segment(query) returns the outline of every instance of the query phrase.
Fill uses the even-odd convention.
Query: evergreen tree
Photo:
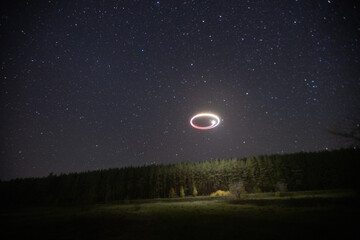
[[[173,198],[177,197],[175,190],[172,186],[169,191],[169,198]]]
[[[180,191],[180,197],[184,198],[185,196],[184,188],[185,187],[181,186]]]
[[[194,183],[193,188],[193,196],[195,196],[195,198],[198,194],[198,192]]]
[[[179,192],[181,197],[188,195],[196,196],[200,193],[206,195],[221,189],[226,190],[230,187],[244,191],[270,191],[282,189],[297,190],[317,190],[335,188],[353,188],[357,189],[360,184],[360,176],[357,171],[360,167],[360,149],[344,149],[342,150],[317,152],[313,153],[302,153],[254,157],[246,159],[222,159],[204,162],[166,165],[159,165],[92,171],[87,172],[55,175],[51,174],[44,178],[35,178],[19,179],[0,182],[0,201],[4,203],[19,204],[81,204],[86,205],[98,202],[140,198],[176,197]],[[232,184],[242,182],[241,187]]]

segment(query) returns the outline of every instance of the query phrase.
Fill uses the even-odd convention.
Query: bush
[[[198,192],[196,187],[194,184],[193,189],[193,196],[195,196],[195,198],[198,194]]]
[[[173,198],[177,197],[177,195],[174,188],[172,186],[169,191],[169,198]]]
[[[225,196],[229,196],[230,194],[230,192],[228,191],[217,190],[216,192],[210,194],[210,197],[216,197]]]
[[[185,194],[183,186],[181,186],[180,191],[180,197],[183,197],[181,198],[185,197]]]
[[[256,193],[261,193],[262,191],[260,187],[256,186],[253,188],[253,192]]]
[[[283,182],[277,182],[275,186],[275,191],[278,192],[286,192],[288,191],[287,186],[287,184]]]
[[[244,182],[240,181],[242,182],[237,182],[233,183],[230,187],[230,192],[235,198],[240,199],[241,195],[245,193],[246,193],[245,186]]]
[[[281,197],[281,192],[277,191],[275,193],[275,197]]]
[[[290,192],[282,192],[278,191],[276,192],[275,193],[275,197],[292,197],[294,194]]]

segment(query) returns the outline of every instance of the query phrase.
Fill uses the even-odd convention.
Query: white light
[[[197,129],[204,130],[212,129],[213,128],[219,125],[220,121],[220,119],[217,115],[210,113],[199,113],[191,118],[190,121],[191,126]],[[208,117],[213,118],[215,119],[211,120],[211,124],[210,126],[202,127],[196,125],[192,122],[197,118],[200,118],[198,117]]]

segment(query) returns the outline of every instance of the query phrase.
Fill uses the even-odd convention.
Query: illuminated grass
[[[230,198],[192,197],[183,199],[169,199],[139,200],[124,204],[102,204],[78,207],[60,207],[13,209],[9,209],[1,211],[1,217],[4,223],[5,235],[12,239],[19,238],[25,239],[35,235],[37,239],[196,239],[293,239],[314,238],[329,239],[333,238],[344,239],[351,238],[355,231],[356,222],[354,222],[360,212],[357,203],[358,198],[353,191],[313,191],[309,192],[295,192],[284,197],[274,197],[274,193],[247,194],[242,200],[235,201]]]

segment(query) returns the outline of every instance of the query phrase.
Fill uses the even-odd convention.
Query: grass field
[[[84,206],[52,207],[29,207],[15,208],[3,207],[1,211],[1,232],[0,239],[162,239],[322,239],[360,239],[358,197],[353,191],[336,190],[328,191],[291,192],[275,197],[274,193],[247,194],[240,200],[234,200],[227,198],[194,197],[174,199],[162,199],[130,201]]]

